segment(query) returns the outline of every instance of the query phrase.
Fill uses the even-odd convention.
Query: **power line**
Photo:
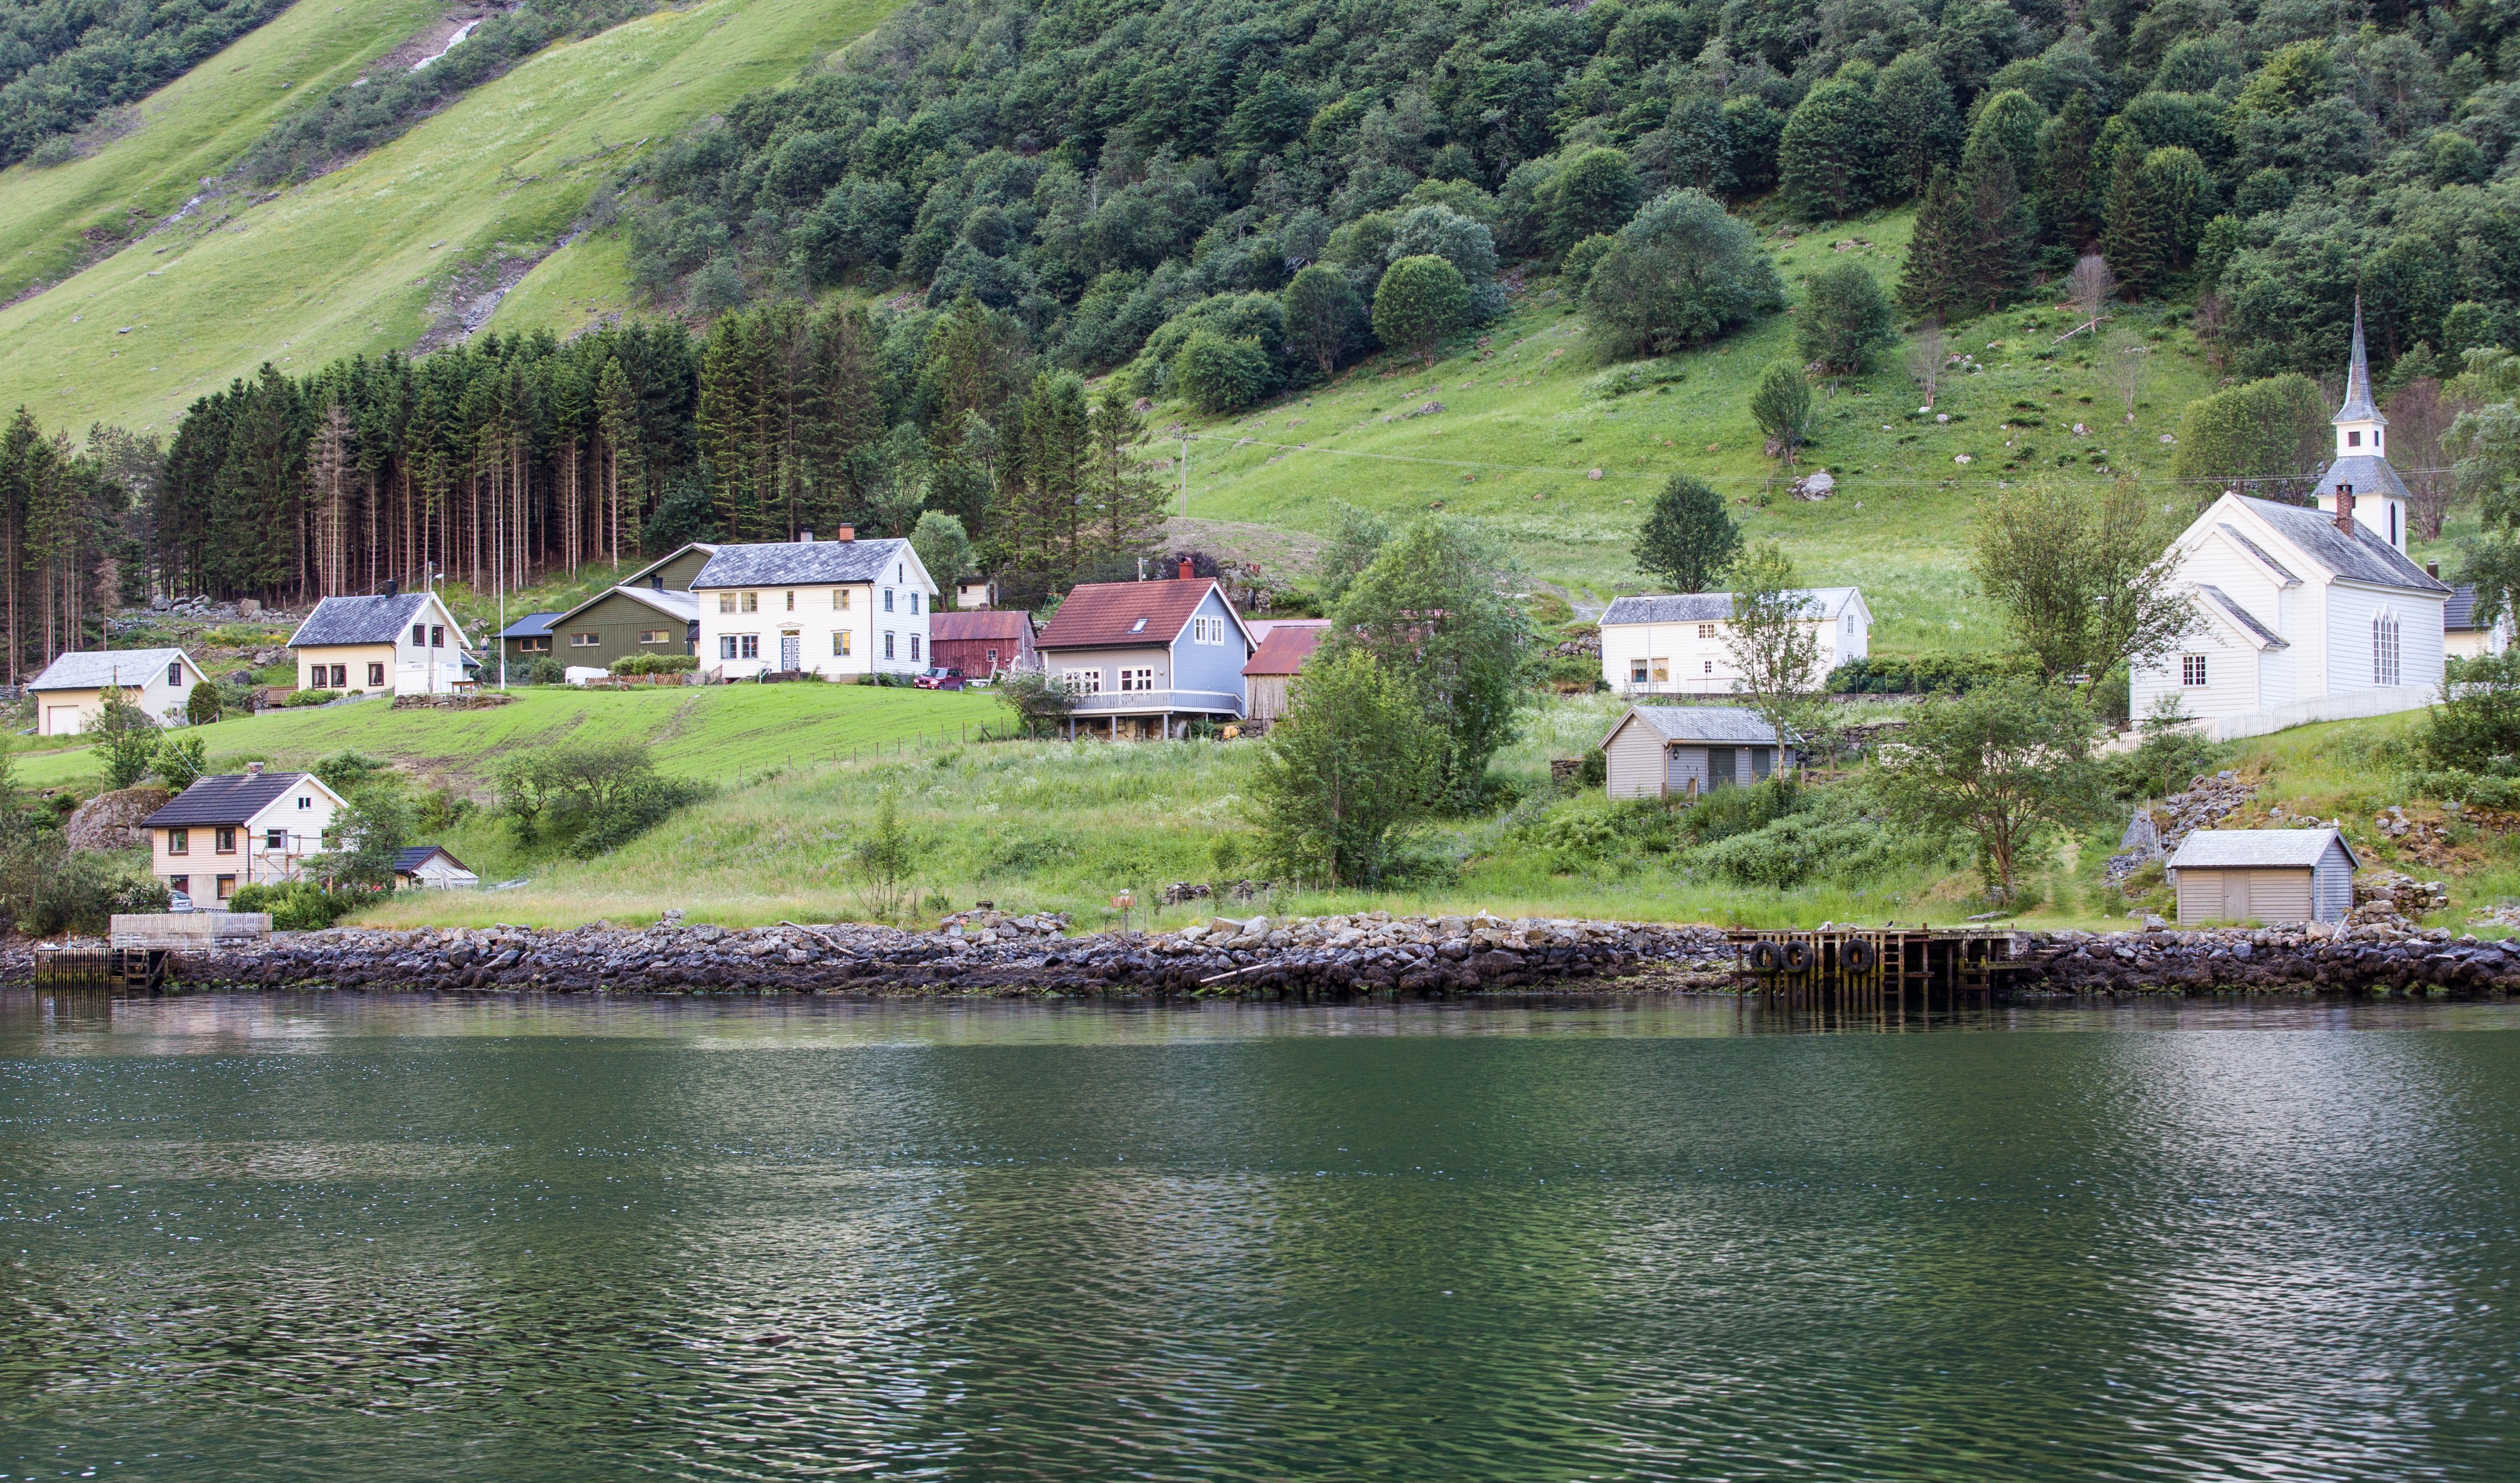
[[[1538,472],[1590,479],[1593,470],[1379,453],[1315,444],[1292,445],[1252,438],[1194,432],[1182,435],[1185,442],[1215,441],[1229,448],[1245,446],[1336,455],[1345,457],[1461,469]],[[2129,472],[2142,482],[2174,484],[2248,484],[2289,480],[2303,476],[2270,475],[2228,475],[2171,478]],[[1890,478],[1863,475],[1865,484],[1938,487],[1944,481],[1915,478]],[[1602,477],[1662,477],[1667,470],[1623,470],[1598,465]],[[1734,474],[1698,475],[1710,482],[1766,484],[1772,476]],[[2453,472],[2450,468],[2404,470],[2401,473],[2431,474]],[[2023,477],[2046,471],[2017,471]],[[1849,478],[1855,474],[1831,471]]]

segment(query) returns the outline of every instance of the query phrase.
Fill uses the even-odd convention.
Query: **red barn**
[[[1017,610],[981,610],[932,613],[929,619],[930,665],[959,669],[968,679],[988,678],[1009,669],[1036,667],[1035,633],[1030,614]]]

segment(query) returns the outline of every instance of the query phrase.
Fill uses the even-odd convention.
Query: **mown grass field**
[[[522,748],[632,741],[649,742],[660,771],[734,787],[777,769],[888,749],[913,749],[993,724],[1003,733],[1009,712],[982,692],[949,693],[825,683],[583,691],[556,687],[522,689],[512,704],[473,711],[392,710],[384,698],[233,718],[202,730],[212,770],[234,770],[249,759],[299,769],[345,747],[397,762],[413,774],[487,797],[488,781],[502,757]],[[99,764],[85,747],[18,754],[14,774],[21,786],[93,788]]]
[[[349,0],[331,6],[310,1],[292,7],[136,105],[135,126],[74,161],[45,169],[22,163],[0,171],[0,303],[34,284],[61,280],[90,249],[83,234],[95,227],[120,238],[134,221],[149,222],[172,214],[202,189],[202,179],[221,174],[290,110],[356,78],[367,65],[423,28],[443,7],[421,0]]]
[[[366,157],[240,213],[211,233],[161,233],[0,314],[0,408],[25,402],[48,427],[81,433],[96,421],[165,431],[191,399],[268,361],[296,373],[342,355],[411,347],[429,326],[453,286],[494,274],[501,262],[549,249],[639,145],[665,137],[743,93],[787,78],[813,55],[858,37],[892,8],[889,0],[710,0],[688,9],[663,11],[581,41],[554,46]],[[0,193],[0,221],[15,216],[12,196]],[[259,131],[239,125],[238,149]]]

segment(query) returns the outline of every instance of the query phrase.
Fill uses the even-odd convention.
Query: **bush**
[[[1272,378],[1268,357],[1255,337],[1230,338],[1210,329],[1194,330],[1172,359],[1170,373],[1173,388],[1199,411],[1212,414],[1237,411],[1255,403],[1266,393]]]
[[[1844,661],[1832,671],[1825,686],[1833,694],[1960,694],[1992,680],[2031,672],[2025,661],[2014,656],[1980,654],[1951,655],[1931,654],[1910,658],[1881,656]]]
[[[2133,751],[2111,754],[2100,759],[2100,772],[2111,796],[2123,802],[2164,797],[2185,789],[2192,778],[2218,770],[2228,750],[2192,732],[2164,728],[2151,731]]]
[[[304,879],[269,885],[251,884],[240,887],[226,904],[227,911],[271,913],[274,930],[292,931],[319,930],[330,926],[351,913],[378,900],[384,893],[372,889],[338,888],[327,891],[320,882]]]
[[[1590,276],[1583,303],[1596,334],[1615,354],[1665,353],[1711,339],[1783,304],[1782,284],[1751,229],[1701,191],[1671,191],[1649,202],[1620,231]]]
[[[186,712],[188,723],[197,726],[212,724],[220,719],[225,708],[221,691],[217,685],[207,679],[195,683],[188,695]]]
[[[282,703],[289,708],[300,708],[324,704],[343,697],[343,692],[316,689],[301,689],[291,694]]]
[[[35,937],[66,932],[101,936],[113,914],[164,911],[170,899],[164,884],[149,874],[145,858],[70,851],[57,830],[30,831],[21,816],[13,816],[5,828],[14,838],[0,853],[0,929]]]
[[[1616,245],[1616,238],[1605,233],[1585,238],[1568,250],[1560,265],[1560,284],[1571,293],[1580,295],[1589,284],[1596,268]]]
[[[608,670],[610,674],[618,676],[643,676],[691,673],[699,669],[698,656],[686,654],[637,653],[612,661]]]
[[[168,788],[180,793],[201,778],[205,770],[205,742],[199,734],[181,733],[162,737],[158,742],[153,759],[154,770]]]
[[[628,842],[681,807],[710,795],[707,784],[659,775],[645,743],[625,742],[559,747],[509,757],[496,774],[500,806],[520,843],[556,842],[576,858],[593,858]]]
[[[1463,276],[1450,261],[1430,253],[1400,258],[1384,273],[1373,299],[1372,321],[1374,332],[1387,345],[1418,357],[1422,364],[1431,365],[1442,342],[1469,322],[1472,297]]]
[[[1848,261],[1830,265],[1811,277],[1797,324],[1799,352],[1807,363],[1818,363],[1829,374],[1854,374],[1868,370],[1878,351],[1897,342],[1890,303],[1873,275],[1860,263]]]
[[[525,683],[536,685],[562,685],[566,683],[565,666],[554,657],[538,657],[525,666],[523,678]]]

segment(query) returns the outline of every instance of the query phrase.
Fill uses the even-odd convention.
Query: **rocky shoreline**
[[[177,959],[178,990],[301,989],[893,997],[1428,997],[1487,993],[1732,993],[1733,950],[1719,927],[1681,924],[1479,917],[1394,918],[1382,913],[1317,919],[1217,918],[1172,933],[1069,935],[1064,916],[976,913],[930,931],[847,923],[731,929],[703,923],[549,930],[511,926],[395,931],[352,927],[275,935],[267,944]],[[2418,993],[2480,995],[2520,992],[2520,942],[2480,941],[2365,909],[2357,924],[2261,929],[2017,934],[2016,995]],[[34,944],[0,945],[0,984],[32,980]]]

